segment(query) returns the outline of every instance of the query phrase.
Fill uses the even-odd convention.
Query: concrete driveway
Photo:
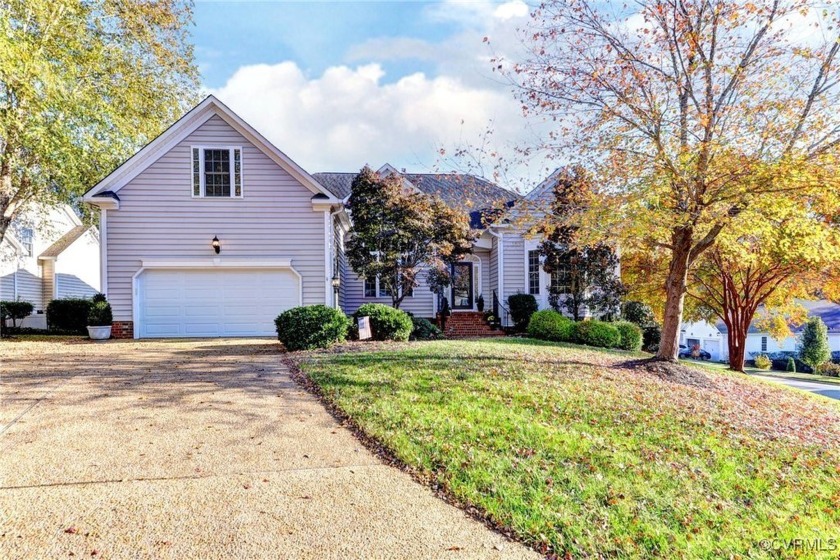
[[[502,537],[442,501],[402,472],[380,463],[311,396],[292,381],[281,362],[277,342],[264,339],[141,342],[33,341],[0,341],[0,558],[84,557],[89,558],[515,558],[538,557],[535,553]]]
[[[779,376],[764,376],[755,374],[754,377],[773,382],[782,384],[840,401],[840,385],[790,378],[786,378]]]

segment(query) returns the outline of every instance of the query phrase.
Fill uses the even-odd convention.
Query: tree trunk
[[[3,240],[6,232],[12,220],[12,215],[6,215],[12,200],[13,191],[11,171],[7,161],[8,158],[4,158],[2,165],[0,165],[0,244]]]
[[[688,270],[690,261],[692,240],[692,233],[690,229],[683,228],[675,231],[672,237],[673,250],[670,268],[665,287],[666,297],[661,338],[658,352],[655,359],[666,361],[677,361],[679,349],[679,334],[681,326],[687,283]]]
[[[731,370],[744,373],[745,351],[745,346],[747,330],[738,320],[731,325],[727,324],[728,333],[727,334],[727,342],[729,346],[729,365]]]

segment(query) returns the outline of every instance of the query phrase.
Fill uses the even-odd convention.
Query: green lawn
[[[840,538],[840,407],[803,393],[793,393],[738,374],[705,370],[713,385],[704,389],[675,384],[646,373],[615,367],[629,355],[520,339],[396,344],[383,350],[296,354],[299,365],[365,432],[379,440],[405,463],[442,484],[455,499],[476,507],[495,522],[510,528],[533,547],[578,557],[663,557],[667,558],[774,557],[759,547],[760,539]]]

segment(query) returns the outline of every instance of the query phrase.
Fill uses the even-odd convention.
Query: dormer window
[[[242,149],[238,147],[227,147],[193,146],[192,151],[192,197],[221,198],[237,198],[242,197]]]

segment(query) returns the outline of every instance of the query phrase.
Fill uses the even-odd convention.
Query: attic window
[[[221,198],[242,198],[242,149],[238,147],[211,147],[192,147],[192,197]]]

